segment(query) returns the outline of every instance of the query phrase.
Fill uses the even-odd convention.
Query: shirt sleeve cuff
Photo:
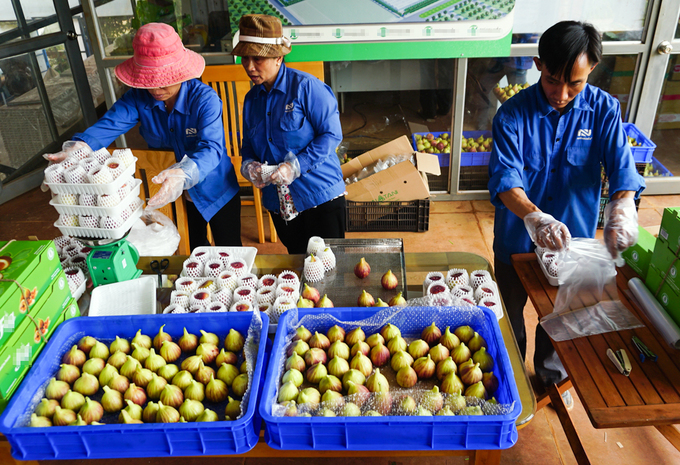
[[[519,187],[523,189],[524,187],[521,179],[517,174],[515,170],[507,169],[502,171],[495,173],[490,180],[488,185],[491,197],[490,200],[493,205],[497,207],[503,207],[504,205],[497,195],[513,188]]]
[[[628,169],[621,169],[609,175],[609,189],[610,195],[620,191],[635,191],[636,193],[635,198],[638,198],[641,192],[645,189],[646,185],[644,179],[637,172],[633,173]]]

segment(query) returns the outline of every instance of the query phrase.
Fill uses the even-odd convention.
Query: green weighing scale
[[[139,253],[133,244],[132,244],[125,239],[129,231],[121,239],[108,239],[94,240],[90,238],[80,238],[78,239],[92,248],[86,259],[94,287],[105,284],[110,284],[135,279],[141,275],[142,271],[136,268],[139,258]]]

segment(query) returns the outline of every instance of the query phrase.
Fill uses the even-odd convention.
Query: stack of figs
[[[287,348],[286,359],[277,399],[279,406],[275,411],[284,416],[361,416],[406,415],[484,415],[481,405],[489,405],[497,403],[493,396],[499,385],[499,381],[493,372],[494,360],[487,350],[487,341],[470,326],[446,327],[443,332],[433,323],[422,330],[420,337],[407,342],[398,327],[392,324],[384,325],[379,332],[367,336],[360,326],[348,331],[337,325],[331,327],[324,333],[317,331],[313,333],[302,325],[297,328],[295,336]]]
[[[189,333],[185,328],[183,334],[176,340],[161,327],[153,339],[139,330],[131,341],[117,337],[109,344],[86,335],[64,355],[59,369],[46,387],[44,396],[31,416],[30,426],[63,426],[96,425],[111,423],[155,423],[202,422],[237,419],[241,414],[240,402],[248,387],[248,375],[243,349],[245,340],[242,334],[232,328],[222,340],[218,335],[201,330],[199,335]]]

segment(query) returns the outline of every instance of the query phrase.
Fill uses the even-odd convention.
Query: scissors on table
[[[165,258],[160,261],[156,260],[152,260],[150,263],[151,270],[157,274],[158,278],[158,288],[162,287],[162,275],[164,271],[168,268],[170,263],[168,259]]]

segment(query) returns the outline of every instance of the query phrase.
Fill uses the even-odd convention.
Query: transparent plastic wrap
[[[275,395],[266,401],[271,403],[273,417],[294,416],[394,416],[434,415],[480,415],[506,415],[513,411],[515,401],[504,386],[502,395],[499,388],[494,394],[511,403],[500,403],[475,397],[456,394],[448,394],[436,376],[419,380],[410,388],[402,388],[396,381],[396,375],[389,361],[381,367],[373,368],[371,374],[365,376],[366,384],[377,383],[381,379],[389,384],[389,392],[370,392],[362,387],[357,393],[348,394],[343,376],[343,396],[335,395],[333,399],[324,400],[319,383],[315,386],[307,381],[298,387],[300,392],[307,388],[310,400],[305,403],[278,402],[283,384],[281,381],[287,357],[282,356],[278,365],[271,368],[277,381]],[[366,338],[381,331],[384,326],[389,323],[401,329],[403,338],[407,343],[420,338],[422,330],[434,323],[443,333],[448,326],[452,331],[459,326],[470,325],[481,334],[485,334],[489,342],[488,353],[499,363],[493,368],[494,375],[508,377],[508,372],[499,375],[502,355],[499,347],[492,342],[493,329],[483,309],[475,307],[462,308],[456,307],[438,308],[420,307],[387,307],[368,318],[355,321],[342,321],[329,313],[309,314],[298,320],[297,308],[288,310],[289,316],[284,320],[285,347],[289,347],[297,336],[296,331],[301,325],[313,332],[323,328],[324,335],[328,328],[338,325],[347,332],[359,327],[364,331]],[[515,382],[506,378],[502,383]],[[317,400],[315,390],[320,394]],[[502,344],[501,340],[494,343]],[[512,378],[511,368],[509,374]]]
[[[408,161],[415,165],[415,160],[413,154],[401,154],[399,155],[389,155],[365,167],[350,177],[345,179],[345,184],[348,185],[362,180],[372,175],[387,169],[401,162]]]
[[[180,242],[180,236],[177,229],[172,220],[157,210],[151,209],[145,209],[139,221],[135,222],[127,238],[128,241],[134,244],[141,256],[170,256],[174,254]]]
[[[559,254],[559,289],[555,301],[553,313],[542,318],[540,323],[554,341],[569,340],[580,337],[630,329],[643,326],[639,321],[618,299],[615,264],[605,246],[596,239],[574,238],[571,242],[569,248]]]

